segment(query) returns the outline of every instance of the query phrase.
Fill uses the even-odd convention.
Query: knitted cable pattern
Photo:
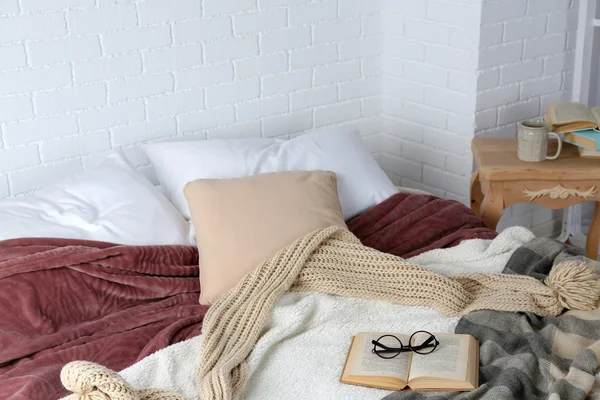
[[[62,368],[60,376],[63,386],[74,393],[72,393],[61,400],[187,400],[185,397],[169,391],[150,389],[136,390],[132,389],[118,373],[98,364],[85,361],[75,361],[67,364]]]
[[[432,272],[420,266],[410,264],[401,258],[363,246],[358,239],[347,230],[337,227],[331,227],[308,234],[263,263],[211,306],[203,321],[204,339],[200,354],[200,367],[197,372],[198,391],[203,400],[230,400],[242,390],[247,374],[246,358],[250,353],[279,298],[288,290],[321,292],[345,296],[384,300],[399,304],[432,307],[449,316],[460,316],[472,311],[484,309],[529,312],[544,316],[559,315],[566,306],[583,310],[593,309],[600,294],[599,278],[582,264],[568,264],[555,266],[547,280],[547,284],[528,276],[472,274],[454,277],[446,277]],[[584,287],[590,291],[584,293],[577,287]]]

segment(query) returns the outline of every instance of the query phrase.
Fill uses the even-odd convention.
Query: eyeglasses
[[[439,342],[434,335],[426,331],[417,331],[412,334],[409,339],[408,345],[404,345],[399,338],[393,335],[383,335],[376,340],[372,340],[373,347],[372,352],[384,359],[391,359],[397,357],[400,353],[412,351],[413,352],[424,355],[429,354],[435,350],[439,344]],[[420,344],[416,345],[411,344],[418,338]]]

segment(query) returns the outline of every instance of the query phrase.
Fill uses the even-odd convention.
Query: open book
[[[440,333],[433,333],[440,343],[433,353],[425,355],[409,352],[400,353],[396,358],[384,359],[372,352],[371,340],[376,340],[387,333],[364,332],[354,336],[343,371],[340,381],[344,383],[395,390],[401,390],[407,387],[414,390],[444,390],[467,391],[473,390],[478,387],[479,358],[479,344],[471,335]],[[409,342],[410,335],[394,334],[405,344]]]
[[[596,107],[589,109],[583,104],[579,103],[560,103],[556,104],[552,104],[548,107],[548,111],[544,119],[552,125],[552,131],[558,133],[568,132],[587,129],[598,129],[600,122],[600,107]]]

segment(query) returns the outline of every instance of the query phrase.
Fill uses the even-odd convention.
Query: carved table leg
[[[495,230],[498,222],[502,215],[504,209],[503,190],[503,182],[490,182],[488,190],[484,197],[481,207],[481,216],[488,228]]]
[[[483,192],[482,194],[481,184],[479,180],[479,174],[477,170],[473,174],[470,185],[470,204],[471,210],[478,215],[482,215],[480,213],[480,209],[483,198]]]
[[[594,212],[592,222],[589,229],[586,246],[586,250],[589,258],[596,260],[598,259],[598,248],[600,240],[600,202],[594,202]]]

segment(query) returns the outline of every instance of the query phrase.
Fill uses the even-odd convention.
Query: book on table
[[[415,390],[435,390],[470,391],[478,388],[479,358],[479,344],[471,335],[440,333],[433,333],[439,342],[438,347],[432,352],[428,354],[418,354],[414,352],[403,352],[394,358],[385,359],[372,352],[373,346],[370,342],[390,333],[382,333],[365,332],[354,335],[340,381],[344,383],[394,390],[410,389]],[[405,344],[409,341],[410,335],[393,334]]]
[[[548,107],[548,111],[544,118],[546,122],[551,123],[553,132],[560,133],[592,129],[598,131],[600,124],[600,107],[588,108],[585,104],[572,102],[570,103],[562,103],[552,104]]]
[[[585,158],[600,158],[600,151],[592,151],[582,147],[578,147],[579,155],[580,157]]]
[[[564,141],[572,144],[590,151],[600,151],[600,132],[592,129],[587,130],[583,130],[564,133]]]

